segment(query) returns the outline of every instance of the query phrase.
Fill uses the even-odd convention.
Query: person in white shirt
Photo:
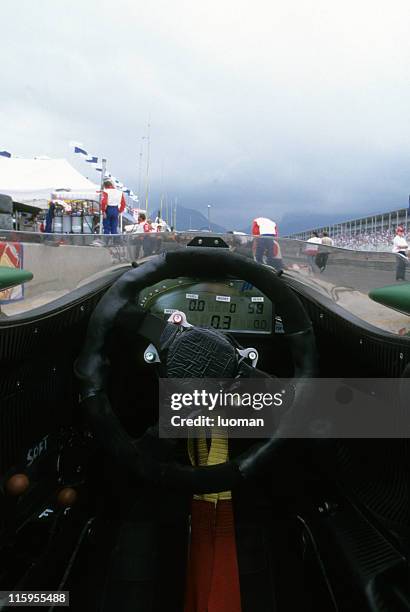
[[[315,262],[319,269],[321,273],[326,269],[327,263],[329,256],[329,251],[325,250],[320,250],[320,252],[316,255]],[[328,232],[325,231],[322,233],[321,244],[325,246],[333,246],[333,239],[329,237]]]
[[[403,227],[399,226],[396,230],[396,235],[393,241],[393,245],[392,252],[396,254],[396,281],[405,280],[406,266],[408,262],[408,250],[409,248],[406,240],[404,236],[404,231]]]
[[[329,235],[327,231],[323,231],[322,236],[321,243],[324,245],[328,246],[332,246],[334,245],[334,241],[333,240]]]
[[[315,261],[317,255],[319,250],[319,245],[322,241],[317,232],[313,232],[312,237],[308,239],[306,244],[305,253],[307,257],[308,268],[310,272],[314,273],[318,271],[318,268]]]
[[[273,238],[278,237],[278,228],[276,222],[268,218],[258,217],[253,220],[252,224],[251,233],[255,238],[253,244],[253,252],[255,260],[260,263],[264,263],[265,259],[267,264],[273,267],[278,271],[283,270],[283,263],[279,243]]]

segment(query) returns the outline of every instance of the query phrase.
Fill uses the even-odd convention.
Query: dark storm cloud
[[[1,4],[3,21],[0,108],[1,146],[21,155],[69,156],[68,140],[83,141],[95,154],[108,156],[111,171],[135,190],[145,181],[146,150],[140,172],[139,155],[148,120],[151,124],[150,190],[154,199],[163,191],[184,205],[201,209],[211,202],[222,224],[232,223],[233,214],[242,227],[254,213],[280,216],[296,210],[358,211],[405,205],[409,188],[409,117],[410,93],[408,61],[410,46],[407,31],[409,10],[407,2],[346,2],[338,8],[332,2],[295,0],[286,3],[229,1],[204,3],[202,7],[185,1],[147,3],[50,0],[14,2],[7,0]]]

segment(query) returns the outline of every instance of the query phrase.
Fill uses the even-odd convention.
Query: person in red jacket
[[[104,234],[118,234],[118,223],[119,215],[124,212],[126,205],[124,194],[120,191],[116,189],[112,181],[108,179],[104,181],[104,190],[102,194],[101,205],[103,216],[103,222]]]

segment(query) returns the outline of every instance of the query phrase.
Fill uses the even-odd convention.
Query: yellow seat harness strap
[[[220,430],[212,434],[210,447],[208,451],[207,439],[204,432],[198,439],[188,439],[188,452],[192,466],[208,466],[215,465],[227,462],[229,453],[228,448],[228,440],[224,431]],[[212,502],[216,505],[219,500],[229,500],[232,498],[230,490],[222,492],[194,495],[194,499]]]

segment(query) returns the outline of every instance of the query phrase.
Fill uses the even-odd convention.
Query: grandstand
[[[359,250],[390,251],[397,226],[402,226],[407,234],[410,229],[410,205],[409,208],[402,208],[391,211],[340,222],[335,224],[317,227],[290,235],[287,237],[302,240],[306,240],[311,237],[312,232],[316,231],[320,235],[326,230],[333,239],[335,246]]]

